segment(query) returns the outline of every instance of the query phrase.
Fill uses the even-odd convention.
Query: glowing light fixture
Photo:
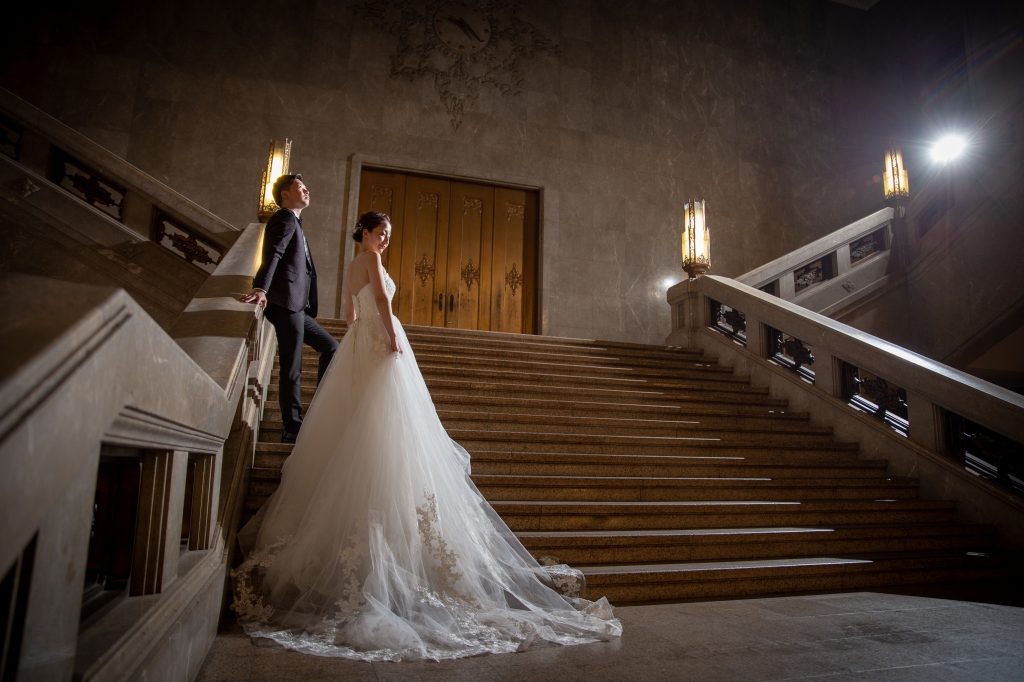
[[[896,142],[887,144],[885,156],[885,167],[883,175],[884,192],[886,203],[893,206],[904,205],[909,201],[909,189],[908,174],[904,166],[901,152]]]
[[[964,138],[954,135],[942,137],[934,146],[931,153],[934,160],[944,164],[960,155],[966,144]]]
[[[275,201],[272,192],[274,182],[281,176],[288,173],[291,147],[292,143],[290,139],[285,139],[280,143],[276,138],[271,140],[268,156],[267,166],[264,170],[262,179],[258,215],[259,219],[264,222],[280,208]]]
[[[701,276],[710,268],[710,237],[705,217],[706,201],[699,201],[691,199],[684,207],[684,228],[682,234],[682,266],[692,280]]]

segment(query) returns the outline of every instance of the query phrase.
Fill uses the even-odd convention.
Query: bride
[[[382,266],[381,255],[390,242],[391,224],[386,214],[370,212],[360,217],[353,238],[364,247],[348,268],[345,300],[348,329],[314,397],[293,451],[284,465],[280,487],[238,536],[248,558],[235,572],[235,610],[247,634],[271,639],[300,652],[370,661],[413,659],[445,659],[522,650],[539,641],[572,645],[610,639],[622,633],[605,597],[594,603],[579,598],[583,574],[565,566],[541,567],[486,502],[469,478],[469,454],[448,436],[439,419],[400,322],[390,314],[395,285]]]

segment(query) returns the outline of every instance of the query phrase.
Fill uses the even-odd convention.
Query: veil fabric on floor
[[[270,638],[291,649],[313,654],[373,661],[417,658],[438,660],[521,650],[541,641],[572,645],[610,639],[622,634],[607,599],[591,602],[577,598],[582,588],[582,574],[566,566],[541,567],[487,503],[469,478],[469,454],[449,437],[439,419],[406,336],[397,318],[394,324],[404,355],[393,354],[369,284],[355,296],[357,317],[343,339],[309,409],[293,452],[284,463],[280,487],[238,535],[247,559],[233,572],[238,619],[250,636]],[[388,299],[394,296],[394,283],[386,276]]]

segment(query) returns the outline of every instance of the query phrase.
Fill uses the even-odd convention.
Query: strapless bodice
[[[355,306],[357,318],[369,317],[371,315],[377,315],[377,310],[371,285],[367,284],[355,295]],[[389,275],[385,270],[385,278],[384,280],[385,290],[389,303],[393,300],[394,295],[396,291],[396,285]]]

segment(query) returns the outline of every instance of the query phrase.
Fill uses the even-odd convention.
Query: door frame
[[[339,253],[339,274],[336,286],[335,318],[343,317],[344,286],[347,269],[355,254],[355,242],[351,239],[358,217],[361,176],[363,169],[434,177],[444,180],[492,185],[536,192],[538,196],[538,211],[536,271],[536,299],[533,322],[536,335],[546,335],[547,331],[543,311],[544,246],[547,196],[544,187],[540,184],[509,181],[506,177],[496,174],[468,175],[450,166],[405,160],[394,160],[376,155],[353,153],[348,157],[344,198],[342,243]]]

